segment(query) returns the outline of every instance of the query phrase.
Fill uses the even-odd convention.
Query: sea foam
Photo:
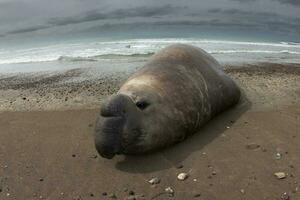
[[[300,62],[300,43],[284,42],[273,43],[259,42],[226,41],[220,40],[208,40],[189,38],[167,38],[165,39],[139,39],[110,41],[99,41],[76,43],[70,43],[23,49],[12,49],[8,50],[2,49],[0,51],[0,64],[30,63],[56,61],[61,62],[88,62],[115,59],[125,60],[144,59],[150,56],[159,50],[171,44],[178,43],[190,44],[201,48],[214,55],[218,60],[222,62],[222,59],[235,61],[234,59],[241,56],[252,58],[256,61],[255,57],[259,58],[261,62],[270,60],[272,57],[276,58],[280,57],[287,61],[294,61],[298,59]]]

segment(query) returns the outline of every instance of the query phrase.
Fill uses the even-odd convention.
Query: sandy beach
[[[118,156],[111,160],[107,160],[98,156],[93,144],[93,131],[101,100],[117,91],[119,87],[136,69],[100,75],[94,79],[82,78],[86,72],[82,69],[73,69],[61,73],[9,75],[0,75],[0,199],[68,199],[75,200],[98,199],[179,199],[228,200],[245,199],[249,200],[300,199],[300,64],[274,64],[262,63],[243,66],[225,66],[225,70],[239,85],[243,92],[243,97],[238,105],[213,119],[198,133],[179,144],[155,153],[141,156]],[[177,175],[182,172],[188,173],[189,177],[184,181],[177,180]],[[147,181],[154,177],[160,178],[160,184],[152,185]],[[173,196],[165,192],[166,187],[171,187],[174,192]],[[280,179],[273,174],[283,172],[285,176]]]

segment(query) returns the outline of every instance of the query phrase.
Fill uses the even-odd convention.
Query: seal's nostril
[[[119,116],[124,113],[124,111],[123,106],[114,102],[111,102],[107,105],[104,104],[101,109],[101,113],[100,111],[101,116],[106,117],[115,117]]]

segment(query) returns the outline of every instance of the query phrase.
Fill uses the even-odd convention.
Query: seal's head
[[[174,123],[170,124],[173,119],[172,114],[170,111],[171,107],[167,104],[167,99],[159,92],[159,88],[152,84],[153,80],[151,79],[139,76],[141,77],[134,78],[125,83],[117,94],[110,97],[102,103],[100,114],[96,123],[95,140],[96,149],[102,157],[111,158],[117,154],[137,154],[147,152],[165,146],[170,142],[171,144],[173,138],[172,134],[178,126]]]
[[[96,148],[100,155],[106,158],[112,158],[116,154],[122,153],[125,149],[125,144],[129,145],[132,141],[137,140],[141,134],[142,130],[139,123],[142,110],[146,108],[148,104],[144,102],[140,102],[135,105],[131,98],[128,96],[120,94],[112,96],[108,99],[102,103],[100,114],[97,122],[95,140]],[[127,136],[125,139],[125,134]]]

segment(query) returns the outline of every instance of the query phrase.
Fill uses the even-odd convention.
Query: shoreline
[[[61,72],[29,74],[16,74],[4,77],[0,77],[0,112],[7,111],[33,111],[54,110],[91,109],[98,109],[102,99],[107,97],[112,94],[117,92],[122,83],[139,67],[135,67],[110,71],[102,73],[100,68],[89,68],[73,69]],[[283,64],[261,63],[255,64],[246,64],[242,66],[228,65],[224,65],[224,71],[236,81],[255,106],[261,107],[276,106],[282,104],[290,105],[295,103],[299,95],[300,75],[300,64]]]

